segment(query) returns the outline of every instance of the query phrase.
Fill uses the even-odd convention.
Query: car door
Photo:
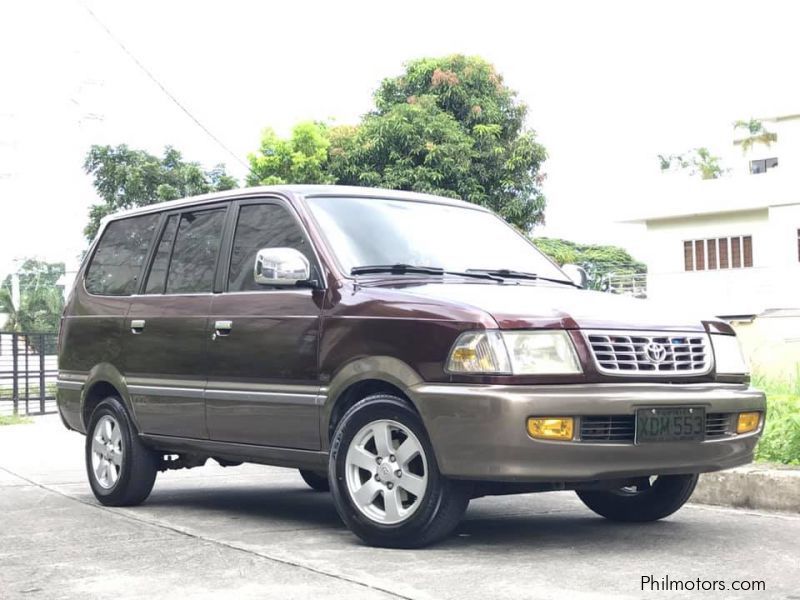
[[[124,349],[126,379],[139,426],[144,433],[192,438],[207,438],[203,392],[206,382],[207,361],[205,352],[208,339],[206,332],[215,278],[215,273],[225,225],[227,206],[217,205],[172,212],[165,215],[159,241],[152,254],[150,268],[140,294],[133,298],[127,318]]]
[[[325,291],[300,284],[292,287],[264,286],[256,283],[254,273],[256,254],[263,248],[295,248],[307,258],[313,272],[319,272],[318,262],[309,240],[291,207],[279,198],[238,202],[229,260],[226,261],[224,291],[213,298],[208,332],[208,381],[205,397],[209,437],[213,440],[302,449],[320,449],[319,414],[320,389],[317,356],[321,309]]]

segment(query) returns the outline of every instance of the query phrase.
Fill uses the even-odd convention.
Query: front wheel
[[[673,514],[687,502],[694,490],[698,479],[698,474],[656,476],[642,479],[634,485],[623,487],[616,490],[603,491],[577,491],[577,494],[586,506],[596,513],[608,519],[623,522],[646,522],[658,520]]]
[[[85,454],[87,473],[92,491],[100,503],[109,506],[132,506],[142,503],[150,494],[158,471],[159,459],[157,454],[143,445],[129,418],[125,408],[118,398],[110,397],[100,402],[92,414],[88,425],[85,447]]]
[[[360,401],[344,415],[333,436],[329,467],[329,479],[337,511],[347,526],[366,543],[376,546],[399,548],[421,547],[443,539],[457,527],[469,502],[470,490],[465,484],[447,479],[439,473],[433,449],[421,420],[411,407],[401,399],[391,395],[379,394]]]

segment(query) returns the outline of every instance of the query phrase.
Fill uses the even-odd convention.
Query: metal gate
[[[0,332],[0,415],[38,415],[56,411],[57,350],[57,333],[32,333]]]

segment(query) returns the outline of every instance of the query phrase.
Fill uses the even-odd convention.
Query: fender
[[[83,421],[83,417],[88,395],[93,386],[98,383],[107,383],[113,386],[120,394],[122,401],[138,431],[139,426],[131,400],[125,378],[111,363],[99,363],[90,370],[87,376],[81,395],[80,407],[81,413],[81,420],[85,432],[88,424]]]
[[[390,384],[398,388],[406,394],[419,411],[417,404],[410,390],[414,386],[424,382],[419,374],[405,362],[390,356],[373,356],[359,358],[347,363],[336,372],[329,385],[324,403],[321,407],[320,422],[321,439],[326,446],[331,415],[337,400],[346,389],[360,381],[373,380],[379,380]]]

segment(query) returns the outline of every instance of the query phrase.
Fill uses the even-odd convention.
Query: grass
[[[753,378],[753,386],[766,391],[768,404],[767,417],[764,433],[756,450],[756,457],[758,461],[779,463],[790,465],[800,465],[800,377],[796,376],[793,381],[779,381],[754,373]],[[798,365],[798,375],[800,375],[800,365]]]
[[[0,415],[0,426],[9,425],[27,424],[34,422],[30,418],[18,415]]]

